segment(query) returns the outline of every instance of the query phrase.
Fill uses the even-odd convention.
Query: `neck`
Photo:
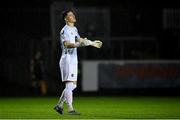
[[[67,22],[66,24],[71,27],[75,26],[74,25],[74,23],[71,23]]]

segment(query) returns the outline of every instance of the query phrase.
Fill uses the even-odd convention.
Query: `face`
[[[71,23],[75,23],[76,21],[75,14],[74,16],[73,12],[68,12],[67,16],[65,17],[65,21]]]

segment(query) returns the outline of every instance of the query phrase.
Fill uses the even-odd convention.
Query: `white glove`
[[[102,42],[100,40],[96,40],[92,42],[91,46],[98,48],[101,48],[102,46]]]
[[[102,46],[102,42],[99,40],[92,41],[87,39],[88,38],[84,38],[84,41],[82,42],[83,46],[92,46],[97,48],[101,48]]]

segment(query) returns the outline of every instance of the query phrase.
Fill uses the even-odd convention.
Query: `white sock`
[[[75,110],[73,108],[72,101],[73,103],[73,95],[72,91],[68,90],[67,89],[65,93],[66,93],[67,104],[68,110],[69,111]]]
[[[65,89],[64,89],[59,100],[58,105],[59,107],[63,108],[63,105],[66,99],[65,94]]]
[[[75,84],[72,82],[68,82],[67,84],[66,82],[65,95],[68,109],[68,111],[70,111],[74,110],[73,107],[72,102],[73,104],[73,92],[72,91],[76,88],[76,84]]]

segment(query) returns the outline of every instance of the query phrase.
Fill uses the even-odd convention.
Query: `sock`
[[[59,100],[58,105],[59,107],[63,108],[63,105],[66,100],[65,93],[65,89],[64,89]]]
[[[68,82],[66,83],[65,94],[66,99],[68,110],[69,111],[73,111],[74,110],[73,107],[72,102],[73,104],[73,92],[72,91],[76,88],[76,84],[75,84],[72,82]]]
[[[70,111],[74,110],[73,107],[72,103],[73,101],[73,94],[71,90],[66,90],[66,94],[67,104],[68,111]]]

